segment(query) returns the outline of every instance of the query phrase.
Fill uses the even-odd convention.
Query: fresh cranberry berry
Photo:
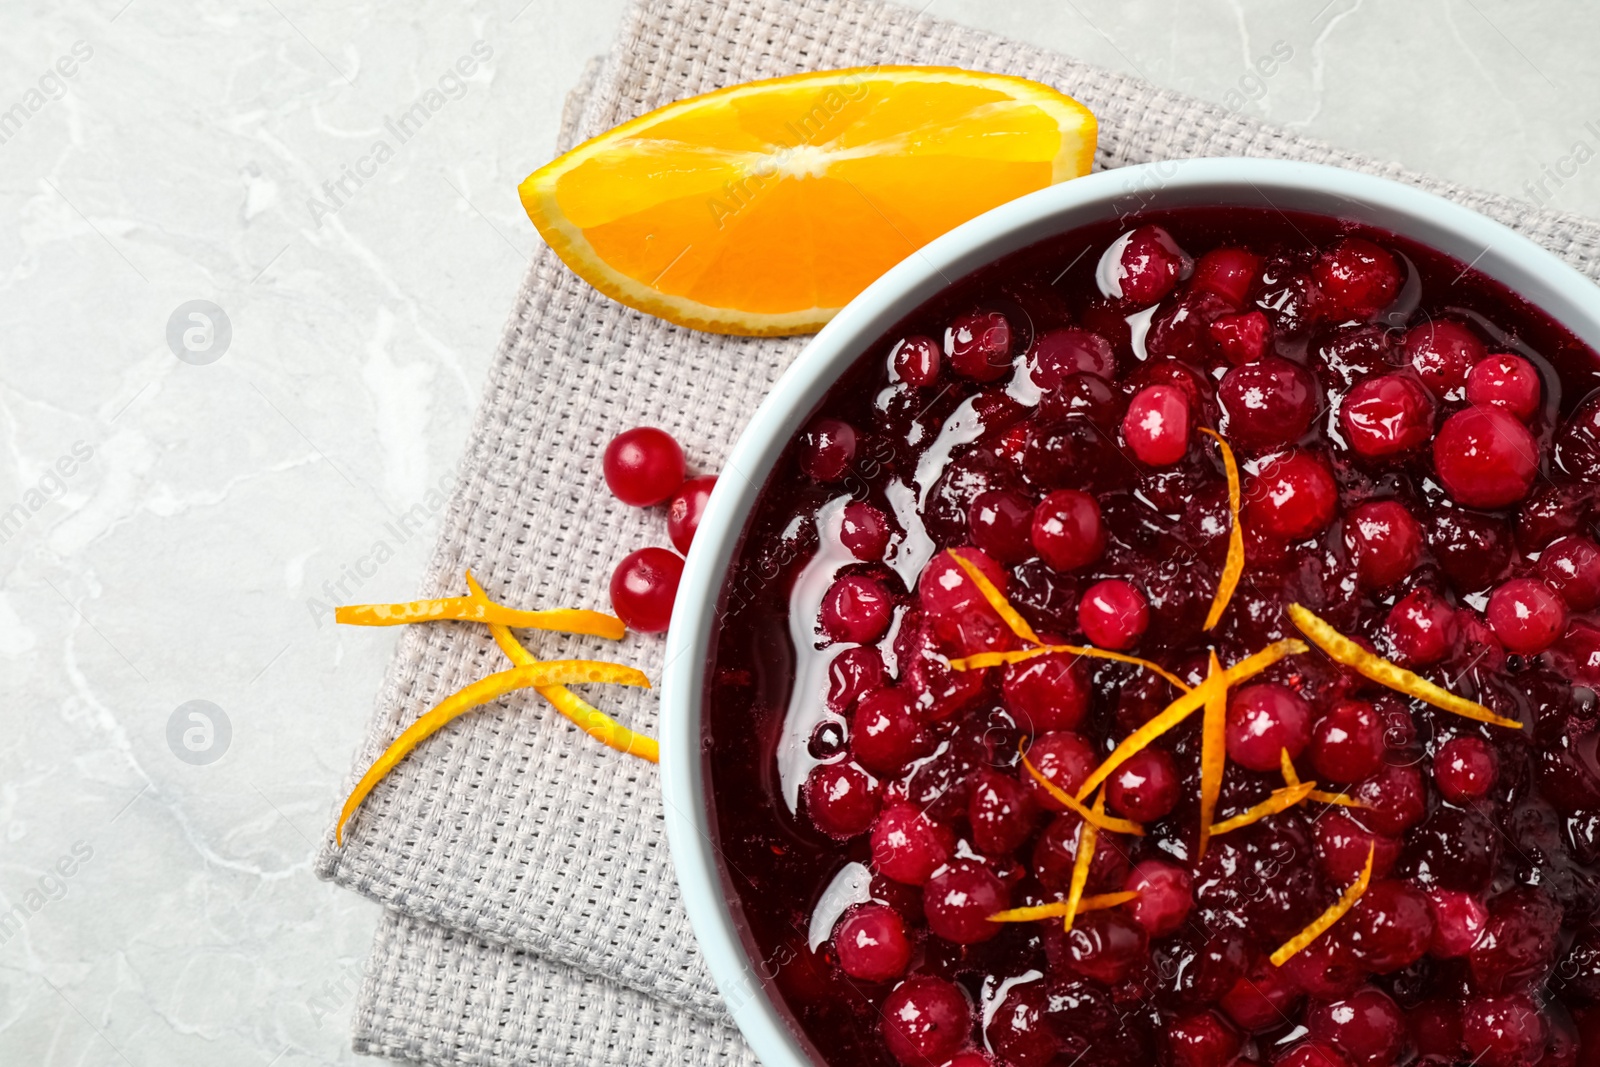
[[[1369,985],[1340,1000],[1314,1004],[1307,1010],[1305,1024],[1312,1039],[1329,1043],[1342,1050],[1356,1067],[1388,1067],[1395,1062],[1408,1036],[1406,1022],[1398,1006],[1387,994]]]
[[[1148,939],[1143,927],[1121,908],[1093,912],[1077,917],[1072,929],[1065,932],[1063,939],[1064,961],[1067,967],[1084,977],[1113,985],[1122,980],[1137,966],[1146,962],[1148,954]]]
[[[1384,724],[1375,706],[1366,700],[1343,699],[1336,702],[1314,723],[1309,749],[1310,764],[1317,779],[1341,782],[1359,781],[1375,774],[1382,765],[1384,749]]]
[[[1261,683],[1240,688],[1230,699],[1226,715],[1226,744],[1229,758],[1247,768],[1258,771],[1275,771],[1281,766],[1281,753],[1286,749],[1291,759],[1299,755],[1311,738],[1311,708],[1300,696],[1285,686],[1273,683]]]
[[[882,653],[875,647],[859,646],[845,649],[833,658],[829,665],[829,685],[826,703],[829,710],[841,715],[850,711],[860,697],[883,687],[885,683],[885,671]]]
[[[1420,525],[1402,503],[1396,500],[1376,500],[1359,504],[1345,513],[1343,527],[1344,544],[1363,584],[1369,589],[1382,590],[1394,585],[1413,571],[1420,557],[1425,537]]]
[[[1221,316],[1208,325],[1208,334],[1229,362],[1237,366],[1260,360],[1267,353],[1271,335],[1271,325],[1264,312],[1256,311]]]
[[[668,627],[684,564],[683,558],[664,548],[648,547],[629,554],[620,561],[613,573],[609,589],[613,610],[629,628],[642,633],[657,633],[665,631]]]
[[[1526,578],[1518,578],[1502,583],[1490,596],[1485,615],[1495,634],[1508,651],[1524,655],[1534,655],[1549,647],[1565,631],[1566,609],[1562,598],[1544,582]]]
[[[1168,1024],[1166,1034],[1167,1046],[1173,1067],[1228,1067],[1239,1050],[1241,1038],[1229,1023],[1212,1010],[1176,1018]]]
[[[855,457],[857,445],[857,434],[853,427],[839,419],[821,418],[811,423],[798,439],[798,459],[801,469],[814,480],[825,483],[836,482],[844,477]]]
[[[907,936],[903,920],[899,913],[885,904],[872,902],[859,905],[842,918],[834,930],[832,937],[841,969],[850,976],[865,981],[881,982],[891,980],[903,974],[911,958],[913,947]]]
[[[1315,839],[1314,849],[1319,866],[1328,880],[1336,886],[1345,886],[1355,881],[1363,869],[1370,849],[1374,859],[1373,877],[1380,877],[1392,868],[1400,853],[1401,843],[1396,837],[1372,832],[1346,810],[1324,812],[1313,824]]]
[[[1501,996],[1488,996],[1469,999],[1462,1008],[1462,1037],[1465,1054],[1474,1067],[1529,1067],[1539,1061],[1544,1050],[1547,1032],[1545,1019],[1532,999],[1525,994],[1517,993]]]
[[[1122,434],[1129,448],[1142,463],[1151,466],[1168,466],[1181,460],[1187,452],[1190,433],[1190,406],[1187,394],[1177,386],[1151,385],[1139,390],[1132,398],[1122,424]]]
[[[802,788],[806,809],[813,824],[823,833],[841,840],[857,836],[869,829],[879,810],[879,791],[873,782],[858,768],[842,762],[813,767]]]
[[[958,616],[988,607],[987,601],[975,583],[969,579],[964,569],[946,551],[933,556],[918,578],[917,593],[924,610],[934,616]],[[976,567],[1003,595],[1008,585],[1005,571],[983,551],[968,546],[951,550]]]
[[[676,549],[682,554],[687,555],[693,538],[698,528],[707,503],[717,480],[716,476],[703,476],[685,481],[669,502],[667,520],[669,537]]]
[[[1100,289],[1107,296],[1141,307],[1154,304],[1167,295],[1192,268],[1192,262],[1167,231],[1158,226],[1148,225],[1138,228],[1114,242],[1102,257],[1097,273]]]
[[[907,1067],[934,1067],[945,1062],[969,1040],[972,1023],[971,1005],[965,993],[953,983],[931,975],[915,975],[898,986],[885,998],[881,1010],[881,1031],[891,1056]]]
[[[1571,534],[1554,540],[1543,550],[1538,562],[1540,576],[1560,594],[1570,608],[1576,611],[1588,611],[1600,605],[1600,545],[1583,535]]]
[[[1090,689],[1086,666],[1075,657],[1059,653],[1037,657],[1006,665],[1002,672],[1002,694],[1019,727],[1033,736],[1053,731],[1072,730],[1080,724],[1089,709]]]
[[[982,853],[1002,855],[1011,853],[1021,846],[1031,834],[1036,820],[1036,807],[1026,786],[1016,778],[992,769],[986,769],[979,774],[972,784],[968,807],[968,818],[972,831],[973,843]]]
[[[941,366],[941,353],[939,343],[933,338],[921,335],[913,335],[898,341],[890,351],[891,377],[914,387],[923,387],[931,384],[937,380]]]
[[[921,885],[948,860],[955,847],[950,831],[912,804],[900,802],[885,807],[874,824],[871,835],[872,865],[877,872],[894,881],[910,885]]]
[[[1464,386],[1472,367],[1488,356],[1483,343],[1469,326],[1453,320],[1433,320],[1414,327],[1406,335],[1404,348],[1411,365],[1434,395],[1440,399],[1459,400],[1465,396]]]
[[[1058,389],[1069,376],[1082,373],[1094,374],[1107,382],[1116,379],[1116,365],[1113,347],[1107,339],[1093,331],[1077,328],[1064,328],[1044,332],[1036,339],[1030,351],[1031,376],[1036,385],[1045,390]]]
[[[1035,518],[1034,507],[1027,497],[1009,490],[987,490],[974,498],[968,513],[968,527],[972,543],[992,558],[1004,564],[1018,563],[1035,555],[1030,537]]]
[[[1085,592],[1079,606],[1079,624],[1091,644],[1104,649],[1121,651],[1133,647],[1143,635],[1149,623],[1148,600],[1134,585],[1119,579],[1108,579],[1096,583]]]
[[[945,332],[944,351],[954,372],[960,376],[982,382],[994,381],[1006,375],[1011,368],[1012,329],[1005,316],[997,312],[976,312],[958,318]]]
[[[1541,397],[1541,386],[1538,371],[1529,361],[1511,354],[1489,355],[1473,366],[1469,373],[1466,384],[1466,397],[1469,403],[1501,407],[1520,421],[1527,421],[1538,409]]]
[[[1151,938],[1164,937],[1181,929],[1193,905],[1192,877],[1184,867],[1159,859],[1146,859],[1134,866],[1127,879],[1124,889],[1140,894],[1126,908]]]
[[[1518,502],[1525,496],[1539,470],[1539,445],[1524,425],[1497,407],[1471,406],[1448,417],[1433,443],[1434,466],[1443,486],[1455,501],[1469,507],[1498,508]]]
[[[1403,279],[1400,266],[1392,254],[1370,241],[1357,237],[1346,237],[1325,252],[1315,265],[1314,277],[1331,313],[1336,317],[1368,318],[1394,301]]]
[[[1178,773],[1171,756],[1163,750],[1147,748],[1136,753],[1115,770],[1106,783],[1107,802],[1118,813],[1136,822],[1154,822],[1166,816],[1175,807],[1180,796]]]
[[[983,1038],[1005,1067],[1050,1067],[1060,1049],[1061,1040],[1048,1015],[1051,999],[1050,993],[1044,982],[1029,981],[1013,984],[1002,1000],[985,1004]],[[955,1067],[955,1060],[947,1067]]]
[[[1332,521],[1337,505],[1337,488],[1327,463],[1319,456],[1308,451],[1294,450],[1266,460],[1253,478],[1248,479],[1243,510],[1244,523],[1259,533],[1281,541],[1297,541],[1317,535]]]
[[[1264,452],[1288,445],[1305,433],[1316,413],[1315,384],[1308,372],[1288,360],[1276,356],[1232,368],[1223,376],[1218,388],[1218,397],[1226,415],[1224,431],[1230,442],[1249,451]]]
[[[873,774],[894,777],[900,775],[911,761],[926,753],[932,745],[915,713],[913,698],[902,688],[886,688],[870,693],[860,699],[852,718],[850,745],[853,758]]]
[[[1027,758],[1034,768],[1057,788],[1073,796],[1099,762],[1099,757],[1092,745],[1080,735],[1070,731],[1057,731],[1042,735],[1034,740],[1027,750]],[[1051,796],[1044,786],[1030,775],[1025,783],[1036,803],[1046,810],[1054,812],[1066,811],[1066,806]]]
[[[1474,947],[1487,925],[1490,911],[1475,895],[1463,891],[1435,888],[1427,893],[1435,925],[1429,951],[1436,957],[1443,959],[1457,958],[1467,955]]]
[[[841,543],[856,559],[864,561],[879,561],[883,559],[889,543],[889,523],[886,515],[881,509],[869,503],[854,500],[843,509],[840,532]]]
[[[1344,953],[1370,971],[1381,974],[1407,967],[1425,955],[1433,933],[1433,918],[1427,899],[1421,891],[1408,882],[1396,880],[1379,880],[1370,884],[1366,892],[1340,923],[1338,937]]]
[[[1032,545],[1042,559],[1054,569],[1065,572],[1079,569],[1098,560],[1104,551],[1105,537],[1100,508],[1094,497],[1078,490],[1064,489],[1049,493],[1033,511],[1030,533]]]
[[[1353,791],[1354,798],[1363,802],[1367,806],[1359,812],[1361,822],[1379,833],[1397,835],[1420,822],[1425,814],[1426,793],[1420,770],[1415,765],[1399,764],[1386,764],[1378,773],[1358,784]]]
[[[1370,460],[1404,454],[1427,442],[1432,434],[1435,404],[1425,388],[1409,375],[1387,374],[1362,380],[1345,397],[1340,407],[1340,422],[1346,441],[1356,453]]]
[[[1340,1051],[1330,1046],[1314,1042],[1301,1042],[1291,1047],[1273,1061],[1273,1067],[1353,1067],[1350,1060]]]
[[[881,582],[869,576],[854,574],[838,578],[823,596],[819,619],[822,632],[832,641],[864,644],[875,641],[885,633],[892,619],[893,607],[891,596]]]
[[[682,449],[668,433],[653,427],[640,427],[620,433],[607,445],[603,460],[603,471],[606,482],[613,495],[626,504],[642,507],[658,504],[672,496],[684,482],[685,460]]]
[[[990,939],[1001,931],[1002,924],[990,922],[988,916],[1009,907],[1009,891],[987,867],[971,861],[960,861],[946,867],[931,877],[923,888],[923,905],[929,929],[934,935],[957,944],[972,944]]]
[[[1438,662],[1448,655],[1456,637],[1455,611],[1430,590],[1419,588],[1407,594],[1391,608],[1386,621],[1385,630],[1396,660],[1406,666],[1427,666]]]
[[[1290,1010],[1302,993],[1282,969],[1263,958],[1236,981],[1233,987],[1218,1001],[1218,1005],[1229,1018],[1242,1029],[1254,1033],[1275,1028],[1290,1020]]]
[[[1205,253],[1196,263],[1191,283],[1192,288],[1213,292],[1222,297],[1235,307],[1243,307],[1262,264],[1258,256],[1245,249],[1234,247],[1221,247]]]

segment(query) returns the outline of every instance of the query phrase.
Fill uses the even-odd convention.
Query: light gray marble
[[[434,531],[436,492],[454,466],[494,343],[536,238],[515,197],[515,183],[548,157],[564,92],[614,30],[622,0],[311,4],[305,0],[117,0],[64,4],[32,0],[0,8],[0,1064],[349,1064],[348,1013],[376,917],[374,906],[313,879],[308,857],[335,804],[394,633],[335,628],[317,603],[407,596]],[[1576,164],[1600,148],[1600,9],[1578,1],[1517,6],[1505,0],[1294,0],[1076,0],[1001,4],[934,0],[935,13],[1050,46],[1426,172],[1600,215],[1600,163]],[[387,127],[432,89],[444,102],[404,138]],[[187,306],[198,300],[222,309],[232,332],[225,350]]]

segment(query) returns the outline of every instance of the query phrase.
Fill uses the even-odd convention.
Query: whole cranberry
[[[1333,704],[1313,726],[1309,750],[1311,767],[1318,779],[1345,782],[1359,781],[1377,773],[1383,763],[1385,727],[1377,709],[1369,700],[1341,699]]]
[[[682,449],[674,439],[664,431],[653,427],[640,427],[618,434],[607,446],[603,460],[603,473],[609,489],[623,503],[639,507],[650,506],[668,500],[684,482],[685,460]]]
[[[824,834],[843,841],[865,832],[871,825],[879,810],[879,790],[873,781],[858,768],[846,763],[837,763],[814,767],[801,788],[807,812],[814,826]]]
[[[1226,717],[1227,756],[1235,762],[1255,771],[1273,771],[1280,767],[1281,752],[1287,750],[1291,759],[1298,756],[1310,739],[1311,717],[1310,707],[1300,696],[1285,686],[1274,683],[1261,683],[1240,688],[1229,701]]]
[[[1474,988],[1489,995],[1507,992],[1542,980],[1555,962],[1560,945],[1563,910],[1544,891],[1536,887],[1524,887],[1503,893],[1491,902],[1489,922],[1467,956]]]
[[[1107,804],[1122,815],[1136,822],[1153,822],[1165,817],[1175,807],[1180,796],[1178,772],[1171,756],[1163,750],[1146,747],[1132,756],[1114,771],[1106,783]]]
[[[953,371],[960,376],[982,382],[994,381],[1005,376],[1011,369],[1012,328],[1004,315],[997,312],[977,312],[959,317],[945,332],[944,351]]]
[[[1432,1065],[1453,1064],[1461,1054],[1461,1014],[1459,1000],[1439,998],[1418,1004],[1408,1012],[1409,1029],[1421,1063]]]
[[[918,609],[912,609],[903,619],[895,640],[895,649],[902,678],[914,695],[919,718],[926,722],[943,722],[970,706],[982,693],[985,687],[984,671],[955,671],[940,648],[940,639],[934,628],[935,619],[924,617]],[[996,618],[996,626],[1005,626]]]
[[[1505,522],[1498,517],[1455,507],[1437,507],[1428,515],[1426,526],[1429,548],[1442,569],[1460,591],[1481,590],[1502,576],[1510,563],[1513,545]]]
[[[669,538],[679,553],[687,555],[712,491],[717,480],[716,476],[704,476],[686,480],[669,502],[667,519]]]
[[[1034,981],[1014,984],[998,1003],[990,1002],[983,1014],[983,1036],[1002,1064],[1008,1067],[1047,1067],[1052,1064],[1062,1042],[1047,1017],[1051,998],[1045,982]]]
[[[1256,311],[1218,316],[1207,328],[1210,338],[1228,360],[1236,366],[1260,360],[1268,351],[1272,335],[1272,325],[1263,311]]]
[[[973,1022],[971,1005],[965,993],[953,983],[931,975],[914,975],[899,985],[885,998],[880,1011],[882,1034],[891,1056],[908,1067],[931,1067],[945,1062],[969,1040]]]
[[[1118,983],[1137,966],[1145,962],[1148,954],[1148,940],[1144,928],[1121,908],[1093,912],[1077,917],[1071,930],[1066,931],[1063,939],[1064,961],[1069,968],[1084,977],[1110,984]]]
[[[1068,731],[1057,731],[1042,735],[1035,739],[1027,750],[1028,761],[1042,776],[1063,792],[1074,795],[1099,762],[1099,758],[1093,746],[1079,734]],[[1051,796],[1044,786],[1030,775],[1025,783],[1035,802],[1043,809],[1054,812],[1066,811],[1066,806]]]
[[[922,387],[930,385],[938,379],[941,366],[940,344],[934,338],[923,335],[913,335],[896,342],[890,353],[891,376],[914,387]]]
[[[1399,265],[1391,253],[1370,241],[1360,237],[1345,237],[1324,253],[1314,267],[1314,277],[1333,317],[1368,318],[1392,302],[1403,279]]]
[[[891,595],[881,582],[867,575],[853,574],[837,578],[824,595],[819,614],[821,632],[832,641],[865,644],[875,641],[886,632],[892,619],[894,605]]]
[[[1559,468],[1576,477],[1592,479],[1600,475],[1600,389],[1585,398],[1557,432],[1555,443],[1555,461]]]
[[[994,646],[1000,637],[1009,637],[1009,629],[994,611],[978,587],[947,551],[935,555],[924,568],[917,582],[918,599],[936,637],[967,652]],[[1007,591],[1006,572],[984,552],[971,546],[952,550],[978,569],[1002,595]]]
[[[1517,993],[1508,995],[1478,997],[1467,1000],[1462,1009],[1462,1038],[1465,1051],[1475,1067],[1529,1067],[1538,1062],[1544,1050],[1547,1031],[1545,1020],[1531,998],[1524,994]]]
[[[854,501],[844,507],[841,520],[840,539],[845,548],[858,560],[873,562],[882,560],[888,547],[890,533],[888,518],[882,510],[874,505],[860,501]]]
[[[949,865],[932,876],[923,887],[923,906],[929,929],[934,935],[957,944],[972,944],[990,939],[1000,932],[1002,925],[989,921],[989,916],[1009,907],[1009,892],[996,875],[980,863],[964,860]]]
[[[1572,677],[1580,683],[1592,687],[1600,687],[1600,629],[1585,623],[1574,623],[1556,648],[1569,665]]]
[[[1387,616],[1385,631],[1396,661],[1406,666],[1427,666],[1438,662],[1448,655],[1456,637],[1455,611],[1434,593],[1424,588],[1417,588],[1395,603]]]
[[[1065,893],[1068,889],[1072,879],[1083,822],[1076,814],[1066,813],[1054,817],[1037,836],[1030,859],[1032,874],[1045,889]],[[1090,893],[1108,892],[1120,889],[1129,869],[1126,840],[1119,833],[1101,832],[1096,835],[1094,850],[1091,859],[1086,891]]]
[[[1502,583],[1490,596],[1485,615],[1496,636],[1508,651],[1524,655],[1534,655],[1549,647],[1565,631],[1566,609],[1562,599],[1549,585],[1534,579],[1518,578]]]
[[[1169,385],[1149,385],[1139,390],[1131,399],[1122,423],[1122,435],[1128,447],[1142,464],[1158,467],[1176,464],[1187,453],[1190,434],[1191,410],[1188,396],[1180,387]]]
[[[1194,1014],[1178,1017],[1167,1025],[1166,1038],[1170,1060],[1173,1067],[1229,1067],[1242,1044],[1240,1036],[1232,1026],[1214,1011],[1203,1011]]]
[[[1156,303],[1169,293],[1192,268],[1192,262],[1166,230],[1158,226],[1148,225],[1138,228],[1113,243],[1103,256],[1097,272],[1100,288],[1105,295],[1141,307]]]
[[[857,446],[857,433],[850,424],[834,418],[820,418],[813,421],[800,436],[797,445],[797,458],[803,472],[816,481],[826,483],[836,482],[844,477],[855,457]]]
[[[1520,421],[1526,421],[1537,411],[1541,397],[1541,385],[1538,371],[1529,361],[1511,354],[1489,355],[1471,368],[1466,383],[1466,398],[1471,403],[1501,407]]]
[[[873,902],[859,905],[851,910],[834,929],[832,937],[841,969],[850,976],[865,981],[879,982],[892,980],[903,974],[910,960],[913,950],[900,914],[888,905]]]
[[[921,885],[948,860],[955,846],[950,831],[934,821],[913,804],[898,802],[883,809],[873,827],[871,837],[872,864],[874,869],[889,879],[909,885]]]
[[[1076,570],[1098,560],[1105,550],[1105,535],[1100,507],[1094,497],[1078,490],[1062,489],[1048,494],[1033,511],[1030,533],[1031,544],[1040,557],[1055,570],[1066,572]]]
[[[1002,670],[1002,694],[1019,727],[1031,736],[1077,728],[1089,710],[1090,688],[1085,665],[1077,658],[1061,653],[1036,657],[1007,665]]]
[[[1525,426],[1499,408],[1476,405],[1457,412],[1445,421],[1433,443],[1434,467],[1443,486],[1454,500],[1469,507],[1500,508],[1523,499],[1539,470],[1539,446]]]
[[[665,548],[647,547],[629,554],[619,562],[611,578],[609,590],[613,610],[629,628],[642,633],[660,633],[668,628],[684,564],[683,558]]]
[[[1193,905],[1192,879],[1187,870],[1173,863],[1158,859],[1146,859],[1134,866],[1127,878],[1125,889],[1140,895],[1126,907],[1151,938],[1164,937],[1181,929]]]
[[[1387,374],[1363,380],[1346,395],[1340,407],[1340,422],[1346,440],[1352,449],[1364,458],[1377,459],[1404,454],[1427,442],[1433,432],[1434,404],[1426,389],[1410,376],[1401,374]]]
[[[1429,952],[1441,959],[1459,958],[1469,953],[1487,926],[1490,910],[1474,895],[1464,891],[1436,888],[1427,893],[1435,924]]]
[[[1588,537],[1572,534],[1557,539],[1549,544],[1540,555],[1538,563],[1540,576],[1560,594],[1570,608],[1576,611],[1588,611],[1600,605],[1600,546]]]
[[[1261,259],[1246,249],[1235,247],[1220,247],[1202,255],[1196,263],[1191,283],[1192,288],[1210,291],[1222,297],[1235,307],[1244,307],[1250,290],[1260,270]]]
[[[1440,747],[1433,759],[1433,772],[1435,784],[1444,798],[1454,803],[1462,804],[1484,797],[1493,785],[1498,769],[1498,760],[1490,743],[1476,737],[1466,736],[1452,739]]]
[[[1329,881],[1338,886],[1345,886],[1355,881],[1363,869],[1370,849],[1373,856],[1373,878],[1381,877],[1392,868],[1400,853],[1401,843],[1398,838],[1369,830],[1348,811],[1342,809],[1323,813],[1313,824],[1315,839],[1314,850],[1318,864]]]
[[[1088,419],[1100,433],[1107,435],[1114,434],[1124,412],[1121,397],[1106,380],[1095,374],[1079,373],[1065,376],[1059,386],[1043,393],[1036,411],[1036,421],[1041,424],[1057,424],[1079,417]]]
[[[1034,522],[1034,508],[1032,502],[1023,494],[1007,490],[988,490],[975,496],[968,512],[968,528],[972,543],[996,561],[1006,564],[1018,563],[1035,555],[1030,537]]]
[[[1041,389],[1052,390],[1059,388],[1069,376],[1082,373],[1092,374],[1108,381],[1116,379],[1116,363],[1112,343],[1098,333],[1080,328],[1064,328],[1044,332],[1035,339],[1029,353],[1033,380]]]
[[[1370,589],[1381,590],[1393,585],[1413,571],[1421,554],[1424,539],[1421,527],[1401,502],[1391,499],[1367,501],[1350,509],[1344,515],[1343,534],[1345,547],[1363,585]]]
[[[1468,326],[1453,320],[1430,320],[1413,328],[1406,335],[1404,346],[1410,364],[1433,394],[1440,399],[1457,400],[1464,398],[1466,381],[1472,367],[1488,355],[1483,343]]]
[[[1079,624],[1092,644],[1103,649],[1125,650],[1135,645],[1145,632],[1149,621],[1148,601],[1138,589],[1128,582],[1118,579],[1107,579],[1090,586],[1079,603]]]
[[[858,699],[864,695],[882,688],[885,683],[885,671],[882,653],[875,647],[859,646],[845,649],[833,658],[829,665],[829,687],[826,701],[828,709],[836,714],[846,714],[852,709]]]
[[[1316,413],[1315,383],[1308,372],[1289,360],[1274,356],[1232,368],[1223,377],[1218,387],[1218,397],[1226,416],[1223,431],[1231,443],[1248,451],[1263,452],[1287,446],[1305,433]]]
[[[1337,505],[1337,487],[1327,463],[1313,452],[1293,450],[1266,460],[1255,476],[1247,480],[1242,520],[1258,533],[1282,541],[1298,541],[1319,534],[1332,521]]]
[[[1011,853],[1021,846],[1031,834],[1036,821],[1037,809],[1026,786],[1016,778],[993,769],[984,769],[972,783],[968,807],[968,817],[972,832],[974,845],[983,853],[1001,855]]]
[[[894,687],[877,690],[861,698],[852,717],[849,742],[853,758],[871,773],[891,777],[898,777],[911,761],[927,753],[933,745],[916,713],[913,695],[904,688]]]
[[[1269,960],[1260,959],[1217,1003],[1231,1020],[1243,1029],[1253,1033],[1275,1028],[1289,1020],[1290,1010],[1302,993],[1289,979],[1283,969],[1271,964]]]
[[[1377,774],[1359,783],[1353,791],[1354,798],[1367,805],[1360,813],[1361,822],[1379,833],[1397,835],[1420,822],[1425,812],[1425,790],[1420,770],[1414,765],[1386,764]]]
[[[1343,951],[1352,959],[1374,973],[1383,974],[1409,966],[1426,953],[1433,934],[1433,917],[1426,896],[1408,881],[1380,880],[1370,884],[1366,892],[1339,924],[1338,938]]]
[[[1314,1042],[1301,1042],[1290,1048],[1273,1061],[1273,1067],[1353,1067],[1351,1061],[1340,1051],[1330,1046]]]
[[[1329,1043],[1342,1050],[1356,1067],[1388,1067],[1395,1062],[1408,1037],[1406,1022],[1398,1006],[1387,994],[1372,986],[1367,986],[1340,1000],[1313,1004],[1307,1010],[1305,1024],[1312,1039]]]

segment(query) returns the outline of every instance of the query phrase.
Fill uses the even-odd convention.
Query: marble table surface
[[[0,1064],[270,1065],[349,1064],[348,1017],[377,914],[375,905],[313,879],[309,855],[330,817],[395,634],[333,627],[324,604],[401,597],[413,591],[492,351],[536,237],[516,199],[515,183],[549,158],[563,96],[588,57],[606,49],[622,0],[398,0],[320,4],[296,0],[9,0],[0,11],[0,865]],[[1600,7],[1581,1],[1423,0],[1402,4],[1347,0],[931,0],[931,12],[1061,50],[1410,167],[1582,213],[1600,214]],[[435,87],[446,99],[424,125],[395,138],[388,124]],[[1291,56],[1263,79],[1255,60],[1276,50]]]

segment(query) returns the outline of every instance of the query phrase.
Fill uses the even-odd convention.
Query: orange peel
[[[1271,954],[1270,959],[1275,967],[1280,967],[1291,957],[1308,946],[1346,914],[1365,893],[1370,883],[1373,869],[1375,845],[1369,844],[1368,854],[1363,870],[1354,883],[1345,890],[1338,901],[1327,909],[1315,920]]]
[[[1216,431],[1202,427],[1200,431],[1215,439],[1221,452],[1227,480],[1230,518],[1229,540],[1225,564],[1219,580],[1217,589],[1203,629],[1209,631],[1218,624],[1242,576],[1245,563],[1245,554],[1240,516],[1242,501],[1241,481],[1236,457],[1226,440]]]
[[[1135,822],[1106,815],[1087,806],[1052,782],[1029,761],[1023,749],[1025,738],[1019,743],[1018,750],[1022,764],[1030,776],[1046,790],[1049,795],[1086,821],[1093,823],[1100,829],[1143,837],[1145,832],[1142,826]]]
[[[1097,841],[1097,833],[1094,823],[1086,819],[1080,823],[1079,832],[1075,848],[1075,856],[1068,896],[1063,914],[1063,930],[1071,930],[1083,897]],[[1092,810],[1103,813],[1105,799],[1103,790],[1095,799]]]
[[[335,622],[358,626],[391,626],[433,621],[456,620],[595,636],[618,640],[624,636],[626,629],[621,619],[601,612],[579,609],[523,610],[508,608],[488,600],[469,596],[459,596],[386,604],[363,604],[339,606],[335,610]]]
[[[1210,827],[1209,836],[1213,837],[1241,828],[1288,809],[1304,801],[1315,789],[1316,782],[1307,782],[1274,790],[1267,799],[1243,812]]]
[[[1059,901],[1041,905],[1022,907],[1004,910],[988,916],[988,922],[1026,922],[1063,917],[1067,914],[1068,902]],[[1123,891],[1082,897],[1077,904],[1076,914],[1083,914],[1094,911],[1111,909],[1138,898],[1138,891]]]
[[[1202,723],[1200,822],[1198,857],[1203,858],[1207,850],[1226,765],[1226,712],[1228,688],[1217,656],[1214,650],[1209,654],[1208,682],[1218,679],[1206,693]]]
[[[1313,789],[1307,795],[1307,799],[1332,805],[1361,808],[1367,808],[1369,805],[1346,794]],[[1286,786],[1293,787],[1301,783],[1288,752],[1285,748],[1280,750],[1280,765]]]
[[[1366,650],[1299,603],[1292,603],[1286,608],[1291,621],[1314,644],[1334,660],[1376,683],[1444,710],[1467,718],[1511,729],[1523,729],[1523,723],[1496,714],[1483,705],[1456,695],[1424,678]]]
[[[947,553],[957,564],[978,589],[988,603],[1018,638],[1032,645],[1039,646],[1045,644],[1005,597],[976,566],[951,548]]]
[[[1124,662],[1142,667],[1160,676],[1185,693],[1191,688],[1180,678],[1154,662],[1127,654],[1085,646],[1063,645],[1042,645],[1034,648],[1001,652],[984,652],[948,661],[953,670],[971,670],[1022,662],[1040,656],[1059,653]]]

